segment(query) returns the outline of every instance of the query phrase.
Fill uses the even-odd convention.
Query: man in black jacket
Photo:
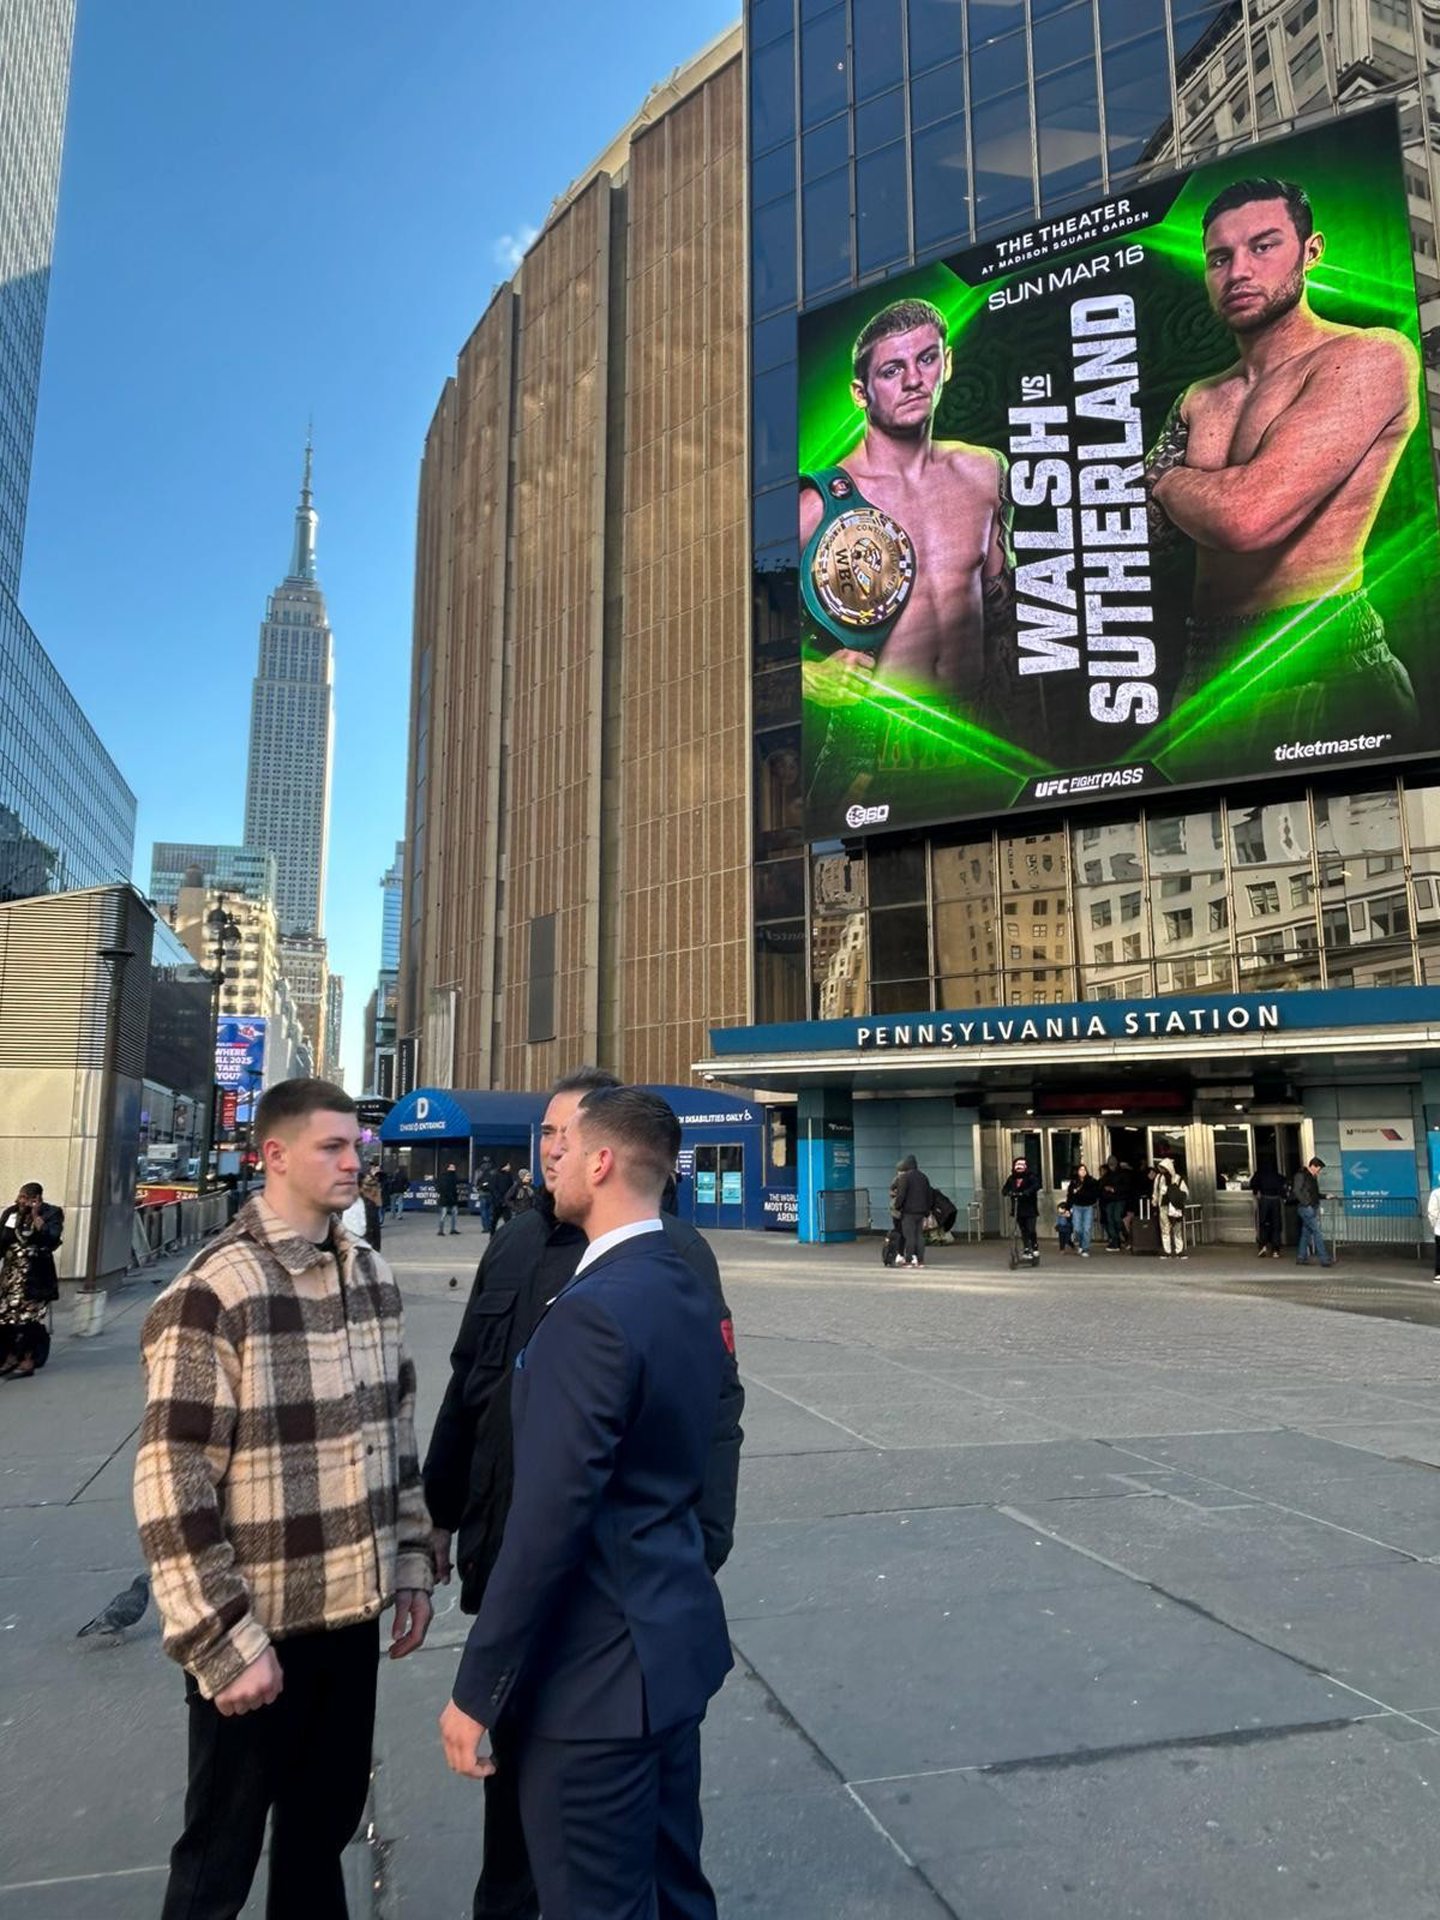
[[[452,1534],[464,1612],[477,1613],[502,1540],[513,1485],[510,1386],[514,1363],[550,1302],[570,1281],[588,1242],[580,1228],[557,1222],[549,1194],[565,1150],[565,1128],[590,1091],[621,1084],[607,1071],[585,1068],[558,1080],[541,1125],[542,1190],[536,1204],[497,1232],[481,1261],[451,1359],[452,1374],[432,1434],[424,1469],[425,1495],[434,1524],[439,1579],[449,1578]],[[734,1358],[734,1334],[714,1255],[695,1229],[666,1214],[662,1226],[671,1245],[712,1292],[729,1357],[699,1515],[707,1563],[718,1572],[732,1545],[744,1396]],[[503,1723],[491,1732],[497,1770],[485,1780],[484,1851],[473,1907],[474,1920],[534,1920],[539,1909],[520,1819],[516,1772]]]
[[[1001,1188],[1001,1195],[1009,1199],[1024,1253],[1030,1259],[1038,1254],[1037,1226],[1040,1182],[1038,1172],[1029,1168],[1024,1156],[1017,1156],[1013,1161],[1011,1174]]]
[[[899,1162],[891,1190],[892,1215],[898,1224],[901,1235],[899,1263],[919,1267],[923,1265],[924,1223],[932,1204],[932,1186],[927,1176],[919,1168],[914,1155],[907,1155]]]
[[[459,1200],[459,1177],[455,1164],[451,1161],[438,1176],[436,1184],[440,1212],[438,1231],[443,1236],[448,1217],[451,1235],[458,1232],[457,1220]]]
[[[1261,1164],[1249,1183],[1251,1192],[1256,1198],[1257,1222],[1257,1247],[1259,1257],[1278,1258],[1283,1239],[1286,1181],[1274,1164],[1268,1161]]]

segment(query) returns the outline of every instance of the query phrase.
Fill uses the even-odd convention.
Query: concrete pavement
[[[923,1274],[882,1273],[875,1245],[807,1251],[778,1236],[717,1236],[750,1395],[738,1546],[723,1579],[739,1664],[706,1723],[708,1864],[725,1912],[803,1920],[1170,1916],[1406,1920],[1432,1914],[1440,1861],[1435,1815],[1440,1768],[1440,1333],[1440,1295],[1413,1266],[1353,1261],[1321,1276],[1204,1253],[1181,1267],[1121,1259],[1064,1260],[1013,1275],[996,1244],[938,1250]],[[151,1286],[128,1291],[98,1341],[57,1340],[53,1364],[35,1381],[0,1385],[0,1920],[129,1920],[154,1914],[183,1784],[183,1711],[153,1620],[113,1650],[74,1640],[74,1630],[137,1569],[127,1485],[140,1394],[134,1342]],[[477,1854],[477,1793],[444,1773],[433,1731],[465,1629],[448,1590],[426,1651],[383,1672],[372,1831],[354,1851],[355,1913],[462,1920]],[[412,1215],[385,1237],[406,1293],[426,1428],[481,1237],[473,1222],[454,1240]],[[1344,1312],[1315,1312],[1284,1297],[1301,1282]]]

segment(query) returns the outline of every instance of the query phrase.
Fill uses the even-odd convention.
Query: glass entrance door
[[[744,1148],[742,1143],[716,1143],[696,1146],[694,1158],[694,1221],[698,1228],[738,1228],[744,1224]]]

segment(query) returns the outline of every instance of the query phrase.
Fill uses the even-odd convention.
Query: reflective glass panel
[[[795,77],[793,40],[787,37],[780,42],[750,51],[751,97],[751,151],[758,154],[793,138],[795,130]]]
[[[806,187],[803,203],[804,286],[807,298],[837,286],[849,278],[851,271],[850,194],[848,168]]]
[[[860,159],[856,165],[856,240],[858,272],[865,274],[903,259],[909,251],[909,226],[907,214],[905,148],[901,142]]]
[[[849,97],[845,7],[840,6],[806,24],[802,44],[801,87],[803,122],[808,127],[829,119],[847,106]]]
[[[912,73],[917,73],[959,55],[963,45],[963,0],[908,0],[909,65]]]
[[[1028,95],[1022,90],[977,106],[972,116],[975,176],[975,218],[977,230],[989,230],[1013,224],[1032,215],[1034,207]]]
[[[903,30],[901,0],[859,0],[853,9],[854,77],[856,99],[867,99],[897,85],[902,77]]]
[[[1102,173],[1099,107],[1094,59],[1037,80],[1035,90],[1042,200],[1049,201],[1099,185]]]
[[[948,241],[963,241],[969,237],[969,223],[966,124],[962,116],[918,132],[912,140],[915,246],[917,253],[932,252]]]

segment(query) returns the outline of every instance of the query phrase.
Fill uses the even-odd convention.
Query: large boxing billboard
[[[1333,766],[1359,770],[1434,747],[1440,733],[1440,554],[1398,120],[1384,107],[1130,189],[803,316],[800,334],[800,521],[807,833],[816,838]]]

